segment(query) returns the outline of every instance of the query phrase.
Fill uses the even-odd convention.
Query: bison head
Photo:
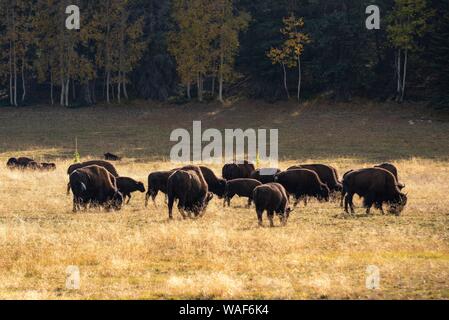
[[[216,193],[220,199],[223,198],[225,192],[226,184],[226,180],[224,179],[218,179],[217,187],[216,189]]]
[[[11,168],[16,166],[18,164],[18,160],[15,158],[10,158],[7,162],[7,167]]]
[[[124,200],[122,193],[118,191],[116,191],[113,196],[112,200],[111,201],[111,205],[112,209],[117,210],[117,211],[121,210]]]
[[[403,210],[407,203],[407,195],[402,193],[399,193],[398,197],[393,201],[390,204],[389,213],[395,214],[395,215],[399,216]]]
[[[144,184],[141,182],[137,182],[136,189],[137,187],[137,190],[143,193],[146,191],[145,188]]]
[[[329,200],[330,195],[330,191],[327,185],[322,184],[319,189],[317,197],[319,201],[324,201],[328,202]]]

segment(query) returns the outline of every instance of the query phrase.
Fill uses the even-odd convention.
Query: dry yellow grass
[[[363,105],[268,105],[257,102],[223,108],[215,105],[169,106],[98,107],[78,110],[54,108],[0,109],[0,258],[0,299],[115,299],[143,298],[147,299],[262,298],[288,299],[317,298],[449,298],[449,174],[447,140],[449,136],[449,122],[435,117],[419,106]],[[365,217],[362,208],[357,208],[357,217],[346,217],[337,203],[319,203],[312,201],[305,209],[302,204],[291,216],[286,227],[258,228],[255,209],[246,209],[244,199],[234,199],[232,208],[222,208],[222,202],[214,198],[202,219],[183,221],[175,209],[175,221],[169,222],[162,195],[158,196],[158,209],[153,204],[144,208],[144,194],[135,194],[130,204],[118,213],[95,211],[72,214],[72,197],[66,195],[66,169],[69,164],[74,136],[78,136],[82,157],[97,157],[105,151],[115,151],[128,157],[116,165],[121,174],[145,181],[149,172],[174,166],[163,160],[169,154],[169,131],[178,127],[190,128],[193,120],[203,120],[204,127],[229,128],[280,128],[281,169],[299,163],[318,161],[336,166],[341,175],[345,170],[369,166],[388,159],[396,164],[409,196],[408,205],[401,216],[381,215],[375,209],[372,216]],[[56,161],[58,170],[49,173],[9,171],[4,166],[8,157],[16,155],[32,156],[39,160]],[[81,274],[80,290],[66,289],[66,268],[71,265],[78,266]],[[368,265],[376,265],[380,270],[380,288],[372,291],[365,287]],[[219,166],[212,167],[219,174]]]
[[[27,173],[1,170],[0,175],[2,198],[0,205],[0,298],[42,298],[46,299],[103,298],[368,298],[449,298],[448,184],[449,170],[446,164],[428,160],[412,159],[397,162],[401,178],[407,185],[410,201],[402,216],[381,216],[377,211],[373,216],[365,217],[360,207],[357,217],[346,218],[336,203],[323,203],[311,202],[305,209],[302,205],[291,217],[286,227],[258,228],[254,208],[246,210],[244,199],[236,199],[232,208],[222,208],[222,202],[214,198],[203,219],[182,221],[178,213],[174,222],[168,222],[167,211],[162,195],[158,197],[159,209],[152,205],[145,209],[143,194],[135,195],[130,205],[119,213],[108,213],[100,211],[71,214],[71,197],[65,195],[67,161],[58,161],[58,171],[49,173]],[[121,174],[145,180],[149,171],[168,168],[170,164],[121,162],[117,166]],[[66,268],[70,265],[78,265],[81,275],[81,290],[67,290],[65,286]],[[379,266],[381,276],[380,289],[368,290],[365,286],[367,265]],[[337,162],[328,160],[342,171],[355,166],[349,158]],[[290,161],[281,164],[284,168],[294,163]]]

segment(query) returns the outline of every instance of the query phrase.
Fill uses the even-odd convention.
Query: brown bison
[[[38,165],[36,161],[30,158],[24,157],[21,157],[17,158],[12,158],[8,159],[7,163],[7,167],[10,169],[26,169],[30,168],[32,169],[36,169]]]
[[[343,192],[346,194],[344,200],[345,210],[348,214],[348,204],[351,210],[354,214],[353,197],[355,193],[364,199],[363,203],[366,208],[366,213],[368,215],[373,204],[384,213],[382,206],[385,203],[390,205],[389,212],[398,215],[401,213],[407,202],[407,196],[401,192],[397,184],[397,180],[391,172],[381,168],[368,168],[347,172],[343,179]]]
[[[220,198],[222,198],[224,193],[226,184],[226,180],[217,177],[213,171],[207,167],[205,166],[199,166],[200,169],[208,185],[209,191],[215,194]],[[194,166],[189,165],[184,167],[180,168],[180,170],[190,170],[197,166]]]
[[[250,177],[252,179],[258,180],[259,181],[263,184],[267,183],[274,182],[274,177],[276,174],[281,172],[281,170],[276,168],[263,168],[253,171]]]
[[[87,205],[100,206],[104,207],[108,210],[120,210],[123,203],[123,196],[118,190],[115,177],[107,170],[103,167],[96,165],[92,165],[75,170],[70,174],[69,183],[73,193],[73,211],[76,212],[82,208],[87,209]]]
[[[248,162],[249,161],[243,161],[245,162],[241,164],[237,163],[229,163],[224,165],[222,169],[222,177],[227,180],[230,180],[240,178],[250,178],[251,174],[255,169],[254,165],[253,164]]]
[[[384,169],[392,173],[396,179],[398,183],[398,187],[402,190],[405,186],[405,185],[399,182],[397,169],[393,164],[389,163],[383,163],[381,164],[373,166],[376,167]]]
[[[326,184],[331,192],[341,192],[342,188],[342,184],[338,180],[338,175],[336,169],[331,166],[323,164],[301,164],[303,165],[292,166],[286,170],[303,169],[308,169],[316,172],[322,182]]]
[[[119,175],[117,171],[114,166],[110,163],[106,161],[102,160],[90,160],[92,161],[81,162],[83,163],[78,163],[70,165],[67,171],[68,176],[69,175],[76,170],[82,168],[89,166],[95,165],[103,167],[115,177],[118,177]],[[67,189],[67,195],[69,195],[71,187],[69,182]]]
[[[56,164],[54,163],[42,163],[40,164],[41,170],[52,171],[56,170]]]
[[[275,176],[275,181],[283,185],[286,190],[289,194],[293,194],[296,200],[294,206],[296,206],[301,198],[306,202],[307,196],[316,198],[321,201],[329,201],[329,196],[330,192],[328,186],[322,182],[316,172],[308,169],[292,169],[280,173]]]
[[[260,181],[253,179],[243,178],[240,178],[228,181],[227,181],[224,194],[224,202],[223,204],[225,207],[226,203],[230,206],[230,202],[232,198],[236,195],[240,197],[244,197],[248,198],[248,207],[252,206],[251,205],[252,199],[254,189],[262,184]]]
[[[73,164],[68,168],[67,173],[69,175],[74,171],[80,168],[86,167],[88,166],[95,165],[103,167],[108,171],[115,177],[118,177],[119,175],[115,167],[109,162],[102,160],[90,160],[92,161],[88,161],[80,163]]]
[[[128,201],[126,202],[128,205],[131,199],[131,193],[138,191],[143,192],[144,194],[145,190],[144,184],[133,179],[128,177],[117,177],[116,180],[118,190],[122,193],[125,201],[128,196]]]
[[[279,214],[282,225],[286,224],[291,210],[285,188],[281,184],[277,183],[268,183],[256,187],[253,192],[253,199],[255,204],[259,227],[263,225],[262,216],[264,211],[267,211],[267,215],[270,223],[270,227],[274,227],[273,219],[274,213]]]
[[[187,217],[184,211],[188,211],[189,217],[192,212],[195,217],[201,216],[204,212],[209,202],[213,197],[212,193],[208,193],[208,186],[199,167],[194,166],[189,170],[177,170],[173,173],[170,176],[167,183],[168,206],[169,210],[169,219],[173,219],[172,213],[174,202],[177,198],[178,202],[178,208],[183,218]]]
[[[165,194],[167,194],[167,184],[169,176],[177,170],[175,168],[174,170],[166,171],[158,171],[150,173],[148,177],[148,189],[146,195],[145,202],[145,206],[148,206],[148,200],[151,196],[154,204],[156,205],[155,199],[158,193],[161,192]]]
[[[110,161],[117,161],[121,160],[121,157],[118,156],[109,152],[104,154],[104,159]]]

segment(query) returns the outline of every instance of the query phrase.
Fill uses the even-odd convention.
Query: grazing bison
[[[121,157],[118,156],[109,152],[104,154],[104,159],[106,160],[113,161],[117,161],[121,160]]]
[[[18,158],[10,158],[7,162],[7,167],[11,169],[25,169],[29,168],[34,169],[36,168],[37,162],[34,160],[30,158],[24,157],[20,157]]]
[[[301,198],[304,198],[306,204],[306,196],[314,197],[321,201],[322,200],[329,201],[329,194],[330,192],[328,186],[322,182],[316,172],[308,169],[292,169],[280,173],[275,176],[275,181],[283,185],[287,192],[294,195],[296,200],[294,206],[296,206],[298,202]]]
[[[50,171],[56,170],[56,164],[54,163],[41,163],[41,170],[45,170]]]
[[[331,166],[326,165],[322,164],[302,164],[304,165],[292,166],[286,170],[303,169],[308,169],[314,171],[319,177],[322,182],[326,184],[331,192],[342,192],[342,184],[338,180],[338,175],[336,169]]]
[[[110,163],[106,161],[102,160],[93,160],[84,162],[81,163],[77,163],[70,166],[69,167],[67,173],[69,175],[74,171],[80,168],[86,167],[88,166],[95,165],[103,167],[108,171],[115,177],[118,177],[119,175],[115,167]]]
[[[173,173],[170,176],[167,183],[169,216],[169,219],[173,219],[172,213],[174,202],[177,198],[178,202],[178,208],[183,218],[187,218],[185,211],[189,213],[193,213],[195,217],[202,215],[213,195],[208,192],[208,186],[201,172],[200,168],[193,165],[191,170],[177,170]]]
[[[239,178],[233,180],[227,181],[224,194],[224,202],[223,204],[225,207],[226,203],[230,206],[230,202],[232,198],[236,195],[240,197],[248,197],[248,207],[250,207],[252,202],[253,198],[252,199],[254,189],[258,186],[263,185],[260,181],[253,179],[243,178]]]
[[[268,218],[270,223],[270,227],[274,227],[273,219],[274,213],[279,214],[282,225],[286,224],[291,210],[285,188],[281,184],[277,183],[268,183],[256,187],[253,192],[253,197],[256,208],[257,217],[259,226],[263,226],[262,217],[263,213],[266,209]]]
[[[145,206],[148,206],[148,199],[151,197],[155,205],[156,205],[155,199],[159,191],[165,194],[167,194],[167,184],[169,176],[177,170],[175,168],[174,170],[166,171],[158,171],[150,173],[148,177],[148,188],[145,199]]]
[[[389,163],[381,163],[383,164],[376,165],[373,167],[381,168],[386,170],[392,173],[396,179],[398,183],[398,187],[402,190],[405,186],[404,184],[400,183],[399,182],[398,176],[397,169],[393,164]]]
[[[256,170],[252,172],[250,178],[257,180],[264,184],[267,183],[274,182],[274,177],[276,174],[281,172],[281,170],[276,168],[262,168]]]
[[[230,180],[240,178],[250,178],[251,174],[255,169],[254,165],[253,164],[248,162],[249,161],[245,161],[242,164],[234,163],[225,164],[222,169],[222,177],[227,180]]]
[[[81,162],[83,163],[78,163],[70,165],[67,171],[68,176],[69,175],[76,170],[82,168],[89,166],[95,165],[103,167],[115,177],[118,177],[119,175],[117,171],[114,166],[110,163],[106,161],[102,160],[90,160],[92,161]],[[70,186],[70,182],[67,187],[67,195],[69,195],[71,187]]]
[[[107,170],[103,167],[96,165],[92,165],[75,170],[70,174],[69,183],[73,193],[73,212],[80,210],[82,206],[86,209],[89,204],[96,206],[100,206],[104,207],[108,210],[120,210],[123,203],[123,196],[118,190],[115,177]]]
[[[351,210],[354,214],[353,197],[355,193],[364,199],[363,203],[366,208],[366,214],[369,214],[371,206],[373,205],[384,213],[382,206],[385,203],[390,205],[389,212],[398,215],[401,213],[407,202],[407,196],[401,192],[397,184],[397,180],[391,172],[381,168],[367,168],[346,173],[343,179],[343,191],[346,195],[344,200],[345,206],[345,212],[348,213],[348,204]]]
[[[116,180],[118,190],[122,193],[125,201],[127,196],[128,197],[128,201],[126,202],[128,205],[131,199],[131,193],[138,191],[143,192],[144,194],[145,190],[144,184],[133,179],[128,177],[117,177]]]
[[[223,196],[226,184],[226,180],[217,177],[214,172],[210,169],[204,166],[199,166],[200,169],[208,185],[209,191],[215,194],[220,198],[224,197]],[[189,165],[179,169],[182,170],[190,170],[197,166],[191,166]]]

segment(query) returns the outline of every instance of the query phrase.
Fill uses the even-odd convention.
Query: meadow
[[[0,108],[0,299],[268,299],[449,299],[449,117],[421,105],[356,102],[349,104],[333,104],[322,102],[270,104],[256,101],[241,101],[229,105],[209,104],[173,105],[139,102],[124,106],[97,106],[92,108],[68,109],[58,107]],[[320,162],[335,166],[341,175],[348,170],[391,160],[398,168],[400,181],[406,184],[409,201],[401,216],[382,215],[376,209],[367,217],[357,200],[356,216],[346,216],[337,202],[323,203],[311,201],[306,208],[302,203],[291,215],[286,227],[280,227],[276,218],[276,228],[258,227],[255,210],[245,208],[245,199],[234,199],[230,208],[223,208],[221,200],[214,197],[202,219],[183,220],[175,208],[174,221],[169,222],[167,209],[162,196],[158,196],[157,205],[144,206],[144,194],[134,194],[130,204],[117,214],[94,210],[72,214],[72,197],[66,195],[67,167],[72,163],[76,136],[82,160],[100,158],[107,150],[125,157],[116,166],[120,174],[146,182],[148,172],[175,167],[169,161],[170,148],[174,143],[169,141],[170,132],[177,128],[191,129],[193,120],[201,120],[204,128],[279,128],[280,169],[299,163]],[[55,172],[25,172],[8,170],[5,165],[8,158],[21,155],[57,163]],[[81,278],[79,291],[66,289],[66,268],[71,265],[78,266]],[[380,287],[374,290],[366,288],[367,267],[376,265],[380,272]],[[221,165],[210,165],[218,175]]]

